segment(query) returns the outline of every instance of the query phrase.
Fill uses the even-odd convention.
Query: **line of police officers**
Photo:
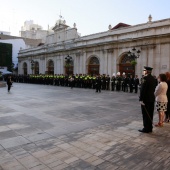
[[[38,84],[51,85],[72,87],[85,88],[89,88],[96,89],[96,91],[100,90],[100,89],[104,90],[121,91],[128,92],[128,91],[132,93],[135,88],[135,93],[139,92],[138,91],[139,79],[137,75],[136,74],[135,78],[131,75],[132,76],[128,76],[124,74],[121,76],[119,71],[116,76],[114,73],[113,75],[110,79],[110,76],[105,74],[101,75],[97,75],[89,76],[91,75],[82,74],[70,75],[70,76],[62,74],[50,75],[46,75],[42,74],[36,75],[30,74],[32,75],[12,75],[13,82],[26,83]]]

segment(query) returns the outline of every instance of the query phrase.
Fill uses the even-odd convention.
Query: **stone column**
[[[61,70],[60,68],[61,72],[59,73],[64,74],[65,74],[64,68],[65,66],[65,61],[63,56],[61,56],[61,60],[60,65],[61,63]]]
[[[79,57],[79,64],[80,62],[79,69],[79,74],[82,74],[83,72],[83,54],[81,53]]]
[[[23,64],[20,60],[19,58],[18,63],[18,74],[23,74],[22,66]]]
[[[113,73],[113,68],[115,64],[113,61],[113,50],[108,50],[107,54],[108,60],[107,59],[108,65],[107,64],[108,69],[107,74],[109,74],[111,77]]]
[[[103,58],[102,56],[103,60],[103,64],[104,66],[103,70],[103,74],[106,74],[107,76],[108,72],[108,57],[107,50],[103,50]]]
[[[57,74],[57,56],[53,56],[54,66],[54,74]]]
[[[116,74],[118,71],[119,67],[118,63],[119,65],[119,59],[120,61],[118,53],[118,49],[115,49],[113,55],[113,67],[112,65],[113,69],[112,75],[114,72]]]
[[[100,53],[99,57],[100,55],[100,69],[99,74],[104,74],[105,63],[104,59],[105,61],[104,54],[103,50],[101,50]]]
[[[77,59],[77,55],[75,54],[73,58],[73,63],[74,61],[73,66],[74,66],[73,69],[74,67],[73,74],[77,74],[78,68]]]
[[[61,74],[61,60],[60,56],[57,56],[57,61],[56,59],[57,64],[56,62],[57,67],[56,70],[56,74]]]
[[[45,74],[45,67],[44,69],[45,65],[45,57],[43,56],[40,57],[39,66],[39,71],[41,74]]]
[[[82,62],[82,74],[86,74],[88,70],[86,72],[86,59],[87,61],[86,55],[86,51],[83,51]]]
[[[170,70],[168,69],[169,67],[169,60],[170,62],[169,56],[170,52],[169,45],[168,43],[164,44],[161,44],[161,54],[159,60],[160,58],[160,70],[159,75],[160,73],[164,73]]]
[[[27,64],[28,74],[32,74],[31,62],[31,58],[30,60],[29,58]]]

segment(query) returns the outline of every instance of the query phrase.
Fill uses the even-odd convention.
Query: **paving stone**
[[[62,164],[57,166],[51,169],[54,170],[62,170],[67,167],[68,167],[68,165],[64,163]]]
[[[91,163],[93,166],[97,166],[104,162],[104,160],[100,159],[98,159],[96,160]]]
[[[4,148],[8,149],[9,148],[18,146],[30,143],[31,142],[26,139],[20,136],[19,137],[15,137],[7,139],[1,140],[0,139],[0,143]]]
[[[49,164],[48,163],[48,167],[53,168],[58,166],[59,165],[63,164],[65,162],[63,162],[59,160],[56,161]]]
[[[49,153],[43,150],[42,150],[32,153],[33,156],[37,158],[40,158],[48,155]]]
[[[0,132],[0,140],[7,139],[19,136],[18,134],[11,130],[7,131]]]
[[[69,88],[39,85],[25,84],[19,84],[15,83],[15,88],[11,95],[6,95],[6,90],[0,89],[0,93],[3,97],[0,104],[0,169],[15,170],[22,170],[26,169],[39,170],[50,170],[54,169],[58,170],[62,169],[69,170],[130,170],[155,169],[161,170],[168,169],[170,165],[169,157],[170,158],[169,140],[170,134],[169,135],[170,124],[165,124],[164,128],[154,128],[153,134],[142,134],[137,131],[142,128],[142,120],[141,111],[138,102],[138,95],[119,92],[102,91],[98,96],[92,89],[81,89],[77,88],[73,90]],[[154,121],[156,122],[158,118],[155,114]]]
[[[51,138],[51,135],[50,135],[46,133],[40,133],[30,136],[26,136],[26,138],[32,142],[34,142],[45,139]]]
[[[0,126],[0,132],[3,132],[11,130],[6,126]]]

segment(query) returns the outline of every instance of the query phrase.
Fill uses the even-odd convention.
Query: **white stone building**
[[[77,31],[76,24],[71,28],[67,26],[65,21],[59,20],[53,28],[54,33],[47,35],[45,44],[41,46],[30,49],[20,50],[18,57],[19,61],[19,74],[28,74],[37,73],[46,74],[44,73],[61,74],[70,73],[73,71],[74,74],[109,74],[110,76],[114,73],[121,72],[121,74],[124,72],[128,74],[137,74],[141,78],[143,66],[148,66],[153,67],[153,74],[157,75],[162,72],[170,71],[170,19],[161,20],[152,22],[151,15],[147,23],[131,26],[126,24],[120,23],[114,27],[109,26],[109,30],[104,32],[94,34],[86,36],[80,36]],[[136,60],[137,64],[133,67],[130,61],[135,61],[126,54],[134,48],[140,51],[140,56]],[[72,64],[67,69],[65,59],[68,55],[72,57]],[[32,69],[31,63],[32,59],[34,62],[34,66]]]
[[[26,21],[24,22],[24,26],[21,27],[20,36],[24,38],[37,39],[42,39],[42,42],[45,43],[47,34],[52,31],[50,30],[43,30],[42,26],[38,25],[39,24],[34,24],[33,20],[29,20],[31,21]]]

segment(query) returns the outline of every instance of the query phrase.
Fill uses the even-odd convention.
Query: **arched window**
[[[39,74],[39,62],[36,61],[34,65],[35,73],[35,74]]]
[[[91,57],[89,61],[88,68],[88,74],[93,75],[98,75],[99,73],[99,69],[100,63],[97,57]]]
[[[47,64],[47,68],[48,72],[47,70],[48,74],[54,74],[54,62],[51,60],[49,60]]]
[[[135,75],[135,66],[134,66],[130,63],[135,60],[131,57],[127,55],[129,54],[124,54],[121,58],[119,64],[119,72],[122,74],[124,72],[128,75]]]
[[[127,54],[123,56],[120,63],[122,64],[131,63],[131,61],[135,60],[130,56],[128,56]]]
[[[23,64],[23,74],[26,75],[27,75],[27,63],[25,61]]]

